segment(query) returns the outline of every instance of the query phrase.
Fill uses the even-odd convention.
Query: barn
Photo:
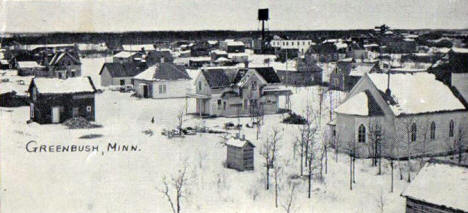
[[[236,169],[240,171],[249,170],[254,170],[254,149],[255,147],[249,140],[245,139],[245,134],[240,137],[238,133],[236,136],[229,139],[226,143],[227,150],[227,154],[226,167]]]

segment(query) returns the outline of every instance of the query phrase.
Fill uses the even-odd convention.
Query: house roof
[[[468,210],[468,203],[466,197],[466,193],[468,190],[468,167],[454,165],[454,164],[433,161],[425,164],[425,165],[419,172],[410,185],[406,188],[402,194],[402,196],[413,199],[433,204],[467,212]]]
[[[118,53],[113,56],[113,57],[120,58],[127,58],[135,55],[136,54],[142,54],[138,52],[122,51]]]
[[[367,94],[365,92],[361,92],[351,97],[340,105],[335,110],[336,113],[352,115],[368,116],[369,115],[369,111],[368,104],[369,102]]]
[[[278,76],[274,69],[271,67],[259,67],[255,68],[250,68],[256,71],[267,83],[281,83],[281,81]]]
[[[222,88],[230,86],[231,84],[230,78],[229,78],[224,69],[202,69],[201,71],[203,76],[204,76],[210,88],[214,89],[217,88]]]
[[[369,73],[371,70],[375,65],[376,64],[359,64],[351,69],[351,71],[349,75],[352,76],[360,77],[367,73]]]
[[[137,51],[141,51],[143,48],[146,52],[147,51],[155,50],[155,48],[153,44],[123,44],[122,47],[124,51],[133,51],[133,52]]]
[[[437,112],[448,111],[467,110],[462,103],[445,84],[435,79],[435,75],[423,72],[408,74],[406,73],[390,74],[390,85],[391,97],[384,97],[384,99],[393,101],[387,101],[391,109],[396,116],[404,114],[413,114]],[[388,76],[387,74],[379,73],[372,73],[370,74],[366,74],[379,91],[385,96],[385,92],[387,88]]]
[[[80,60],[68,52],[58,52],[57,54],[56,52],[49,63],[49,65],[54,65],[58,63],[66,57],[68,57],[72,59],[76,64],[81,64]]]
[[[33,78],[30,85],[30,89],[34,84],[40,94],[59,94],[82,93],[93,93],[96,91],[93,83],[90,77],[77,77],[75,78],[62,79],[50,78]]]
[[[18,61],[17,64],[18,62],[18,67],[19,69],[24,68],[42,68],[45,66],[40,65],[35,61]]]
[[[134,77],[135,79],[150,80],[157,80],[155,81],[164,80],[188,80],[192,79],[190,77],[184,68],[171,63],[159,63],[157,64],[146,69],[146,70],[139,74]]]
[[[104,63],[99,74],[101,75],[105,67],[107,69],[112,77],[132,77],[144,71],[145,70],[141,68],[135,63],[118,63],[115,62],[111,63]]]
[[[249,140],[245,139],[243,140],[239,138],[232,137],[226,141],[226,143],[227,145],[236,147],[241,148],[245,146],[245,145],[249,145],[253,147],[255,147],[256,146],[252,144]]]
[[[453,52],[457,53],[468,54],[468,48],[457,48],[453,47],[452,50]]]

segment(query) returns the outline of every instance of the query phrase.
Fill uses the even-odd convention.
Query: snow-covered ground
[[[187,110],[190,114],[195,111],[195,101],[191,99],[138,99],[127,93],[106,91],[96,95],[96,123],[101,124],[103,128],[71,130],[62,125],[39,125],[35,123],[27,124],[29,117],[29,107],[9,108],[0,108],[1,207],[2,212],[171,212],[169,204],[161,192],[163,177],[172,178],[184,165],[188,166],[190,180],[186,187],[188,193],[182,201],[182,212],[285,212],[281,206],[286,200],[288,189],[288,177],[299,173],[298,155],[293,153],[293,143],[299,133],[298,126],[282,124],[283,115],[265,115],[265,125],[261,128],[260,140],[256,140],[256,129],[243,128],[242,133],[255,144],[255,171],[241,172],[223,167],[226,157],[226,148],[221,145],[221,135],[205,134],[169,139],[161,134],[162,128],[175,128],[177,121],[177,113]],[[404,199],[399,196],[408,183],[399,180],[395,169],[395,191],[389,194],[390,180],[388,163],[384,162],[384,175],[377,176],[377,167],[370,167],[370,160],[356,160],[356,184],[349,191],[349,161],[346,155],[339,154],[337,163],[333,151],[329,149],[328,170],[323,181],[314,180],[312,198],[307,199],[307,181],[300,181],[294,205],[296,212],[379,212],[380,194],[384,198],[384,212],[404,212]],[[289,161],[280,179],[280,192],[279,207],[275,209],[273,184],[269,191],[265,191],[265,170],[259,151],[261,142],[274,128],[282,130],[279,158],[281,162]],[[318,110],[318,87],[289,88],[295,93],[291,98],[291,110],[303,115],[307,104]],[[32,139],[38,144],[55,145],[99,145],[99,152],[51,152],[31,153],[26,151],[25,146]],[[227,121],[244,124],[251,122],[250,118],[216,118],[203,120],[188,114],[185,118],[184,126],[204,125],[219,129]],[[90,75],[99,86],[100,82],[98,73],[102,63],[106,60],[102,59],[83,59],[83,75]],[[332,91],[333,101],[325,95],[322,117],[322,131],[329,120],[330,103],[335,106],[345,97],[344,93]],[[108,143],[117,143],[123,145],[136,145],[139,150],[131,152],[107,152]],[[194,78],[198,70],[190,70],[189,74]],[[96,135],[91,139],[79,139],[90,135]],[[285,104],[282,98],[281,107]]]

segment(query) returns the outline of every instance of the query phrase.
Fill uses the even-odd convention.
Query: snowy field
[[[60,124],[49,125],[27,124],[29,117],[29,107],[9,108],[0,108],[1,198],[1,212],[171,212],[170,205],[161,192],[163,177],[172,178],[186,165],[188,169],[189,181],[186,186],[187,194],[182,200],[182,212],[284,212],[282,205],[287,201],[289,177],[299,174],[298,154],[293,153],[293,143],[299,134],[299,126],[285,125],[280,122],[285,115],[265,115],[265,124],[261,129],[260,140],[256,140],[256,129],[243,128],[242,133],[255,144],[255,171],[241,172],[223,167],[226,157],[226,148],[221,145],[221,136],[214,134],[200,134],[183,138],[169,139],[161,134],[162,128],[176,128],[178,113],[187,109],[188,113],[195,113],[195,101],[191,99],[138,99],[127,93],[107,91],[96,95],[96,122],[103,128],[71,130]],[[370,160],[356,160],[356,182],[349,191],[349,161],[347,155],[339,154],[337,163],[332,149],[328,151],[328,170],[323,180],[313,179],[311,200],[307,198],[307,180],[296,180],[299,184],[293,204],[295,212],[382,212],[404,212],[404,199],[399,196],[408,183],[399,179],[395,168],[395,191],[389,194],[390,183],[389,166],[385,161],[383,175],[377,176],[377,167],[370,167]],[[282,130],[282,138],[280,142],[279,161],[284,163],[285,168],[279,179],[280,186],[279,207],[275,209],[273,183],[269,191],[265,190],[265,169],[259,151],[260,144],[271,132],[273,128]],[[314,110],[318,109],[318,87],[292,88],[291,107],[294,112],[303,114],[308,103]],[[99,145],[99,152],[49,152],[31,153],[26,151],[25,146],[31,140],[48,145]],[[248,124],[251,118],[219,118],[202,120],[192,115],[186,115],[184,126],[204,125],[220,129],[225,122]],[[98,73],[104,58],[92,59],[83,59],[83,75],[90,75],[96,84],[101,84]],[[329,120],[330,103],[336,106],[345,94],[334,91],[332,103],[325,95],[321,131]],[[137,152],[106,151],[109,143],[138,146]],[[194,78],[198,74],[198,70],[190,70],[189,74]],[[90,135],[95,138],[81,139]],[[283,99],[280,107],[285,104]]]

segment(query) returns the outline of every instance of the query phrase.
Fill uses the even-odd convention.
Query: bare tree
[[[298,184],[294,182],[292,182],[288,184],[289,188],[289,190],[286,201],[282,204],[282,206],[286,213],[292,213],[294,210],[294,202],[296,198],[296,189]]]
[[[381,175],[382,171],[381,167],[382,155],[382,143],[384,134],[383,129],[380,123],[377,119],[373,118],[370,118],[368,124],[368,128],[369,130],[367,131],[368,137],[368,150],[370,155],[372,155],[372,166],[377,166],[378,163],[378,175]]]
[[[348,142],[347,146],[349,157],[349,163],[350,168],[349,169],[350,173],[349,178],[350,176],[350,190],[354,189],[353,188],[352,186],[355,181],[355,159],[357,151],[356,148],[356,143],[354,139],[349,141]]]
[[[420,154],[421,155],[420,160],[420,167],[421,169],[424,163],[424,157],[426,156],[427,152],[427,143],[430,141],[431,137],[431,122],[426,118],[421,118],[419,123],[419,127],[421,146],[418,147],[418,151]]]
[[[314,150],[316,144],[315,143],[315,136],[317,129],[317,124],[314,122],[317,122],[317,114],[313,112],[313,111],[310,106],[307,106],[306,111],[306,122],[303,126],[302,130],[303,130],[302,135],[304,143],[305,151],[305,159],[306,165],[308,168],[308,198],[311,198],[312,179],[314,166],[313,168],[313,163],[316,156]]]
[[[178,112],[177,117],[178,124],[177,129],[179,130],[179,134],[183,135],[182,134],[182,128],[184,120],[184,111],[182,110]]]
[[[250,113],[251,117],[252,125],[256,127],[256,139],[258,140],[262,125],[263,125],[264,113],[263,104],[255,102],[256,103],[250,104]]]
[[[398,131],[404,134],[405,142],[406,140],[407,162],[407,170],[408,168],[407,177],[407,182],[411,182],[411,168],[412,148],[413,144],[417,139],[417,119],[413,116],[407,116],[400,118],[401,120],[401,125],[398,125]]]
[[[274,183],[275,191],[275,207],[278,208],[278,196],[280,188],[279,187],[280,181],[283,171],[285,167],[288,167],[289,163],[289,161],[287,161],[283,163],[282,164],[281,161],[276,160],[278,161],[273,165]]]
[[[462,118],[464,119],[461,119],[458,125],[458,126],[455,143],[456,147],[456,150],[458,154],[458,164],[462,164],[463,160],[463,152],[466,150],[467,146],[467,141],[466,139],[467,135],[467,131],[466,118]]]
[[[271,170],[274,166],[278,152],[278,143],[281,139],[280,131],[276,129],[273,129],[272,134],[266,138],[263,142],[260,148],[260,152],[261,156],[265,159],[266,177],[266,189],[269,190],[270,181],[269,180],[270,168]]]
[[[185,197],[188,192],[187,189],[186,190],[189,181],[189,177],[187,173],[187,166],[185,163],[182,169],[183,170],[179,170],[177,176],[173,177],[169,180],[164,176],[162,179],[163,184],[163,188],[160,191],[167,199],[169,203],[173,213],[180,213],[181,211],[181,199]],[[175,191],[175,195],[171,195],[173,190]]]

